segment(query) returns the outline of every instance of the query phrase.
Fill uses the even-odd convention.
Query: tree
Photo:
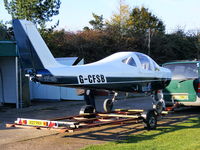
[[[128,28],[128,22],[130,15],[130,9],[128,5],[127,4],[126,5],[124,1],[120,0],[118,11],[119,12],[114,13],[110,20],[109,19],[106,23],[107,25],[107,29],[113,30],[113,28],[115,32],[118,31],[118,35],[119,33],[122,37],[125,33],[126,35],[126,32]]]
[[[58,15],[59,13],[60,4],[61,4],[60,0],[9,0],[4,0],[4,5],[10,15],[11,13],[12,19],[24,19],[29,20],[35,23],[40,25],[41,28],[45,28],[45,23],[53,20],[51,19],[54,15]]]
[[[149,32],[149,28],[150,29],[152,33],[161,32],[163,32],[164,34],[165,28],[163,22],[150,12],[149,12],[147,8],[142,7],[141,9],[139,8],[134,8],[131,13],[130,16],[130,18],[128,22],[129,29],[130,33],[135,34],[145,34]]]
[[[165,26],[164,26],[163,22],[150,12],[149,13],[148,9],[143,7],[139,8],[134,8],[131,10],[128,5],[125,4],[124,1],[120,0],[120,3],[119,12],[114,14],[113,15],[109,21],[107,22],[106,31],[115,39],[117,44],[118,44],[118,48],[126,50],[129,49],[131,44],[134,44],[133,48],[134,52],[136,50],[147,54],[150,55],[151,49],[151,41],[152,37],[159,33],[160,34],[164,34],[165,30]]]
[[[11,34],[9,33],[9,29],[5,23],[2,22],[4,21],[0,21],[0,40],[10,40],[11,38]]]
[[[179,30],[175,32],[170,34],[161,34],[157,35],[152,38],[152,56],[157,62],[162,63],[169,61],[180,60],[190,60],[194,59],[198,57],[198,50],[196,46],[197,39],[196,36],[192,35],[187,35],[183,30]],[[159,58],[158,56],[159,54]]]
[[[105,23],[104,25],[103,15],[101,15],[99,16],[94,13],[92,13],[92,15],[94,19],[89,21],[89,23],[93,28],[93,30],[103,30]],[[87,27],[82,28],[85,30],[90,30],[90,28],[86,26]]]
[[[198,32],[196,36],[196,42],[197,54],[197,58],[199,61],[200,57],[200,32]]]
[[[106,25],[105,32],[107,32],[107,36],[108,34],[113,41],[112,49],[113,48],[110,52],[111,53],[119,51],[126,51],[135,50],[135,40],[137,40],[133,37],[127,37],[128,22],[130,15],[130,7],[123,1],[125,0],[120,0],[119,2],[119,6],[117,10],[110,19],[106,21]]]
[[[48,46],[55,57],[67,57],[71,56],[75,57],[77,56],[81,58],[84,58],[85,62],[92,62],[103,58],[107,56],[112,53],[111,50],[113,50],[113,42],[105,32],[97,30],[92,30],[77,32],[76,33],[70,32],[66,32],[65,30],[61,30],[59,31],[54,31],[50,33],[44,34],[44,38]]]

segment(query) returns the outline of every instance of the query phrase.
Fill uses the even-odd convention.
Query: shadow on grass
[[[189,110],[184,110],[184,112],[178,112],[175,114],[166,117],[164,120],[168,120],[164,123],[159,124],[157,129],[155,133],[150,135],[136,134],[139,133],[148,132],[144,129],[142,124],[136,124],[134,125],[130,123],[112,126],[108,126],[100,127],[100,130],[97,126],[94,131],[87,130],[76,132],[75,133],[71,135],[67,133],[68,134],[64,133],[66,134],[61,138],[69,138],[67,137],[74,138],[78,138],[92,140],[99,140],[108,142],[109,141],[116,141],[116,143],[136,143],[140,141],[149,140],[153,139],[157,136],[171,132],[188,128],[200,128],[200,118],[197,119],[199,120],[191,120],[190,118],[198,117],[200,111],[197,109],[193,109]],[[194,123],[196,125],[189,126],[187,125],[190,123]],[[182,124],[185,120],[186,122],[187,123],[183,124]],[[129,136],[132,135],[134,136]]]
[[[166,134],[172,132],[179,131],[177,130],[189,129],[200,128],[200,117],[195,117],[195,119],[193,118],[188,118],[188,117],[183,120],[184,121],[186,122],[176,122],[179,124],[172,125],[168,125],[168,127],[166,126],[160,127],[156,129],[157,132],[150,134],[152,135],[144,134],[140,134],[131,136],[126,139],[127,140],[116,141],[116,143],[136,143],[147,140],[151,140],[155,138],[157,136]],[[191,125],[192,124],[194,125]]]

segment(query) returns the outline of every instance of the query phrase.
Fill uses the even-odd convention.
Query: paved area
[[[145,132],[142,124],[131,124],[111,125],[93,128],[75,132],[73,133],[58,133],[54,131],[48,130],[24,129],[9,128],[5,128],[5,123],[13,123],[16,118],[19,117],[42,119],[61,117],[78,114],[80,109],[84,105],[84,101],[69,101],[51,102],[45,101],[47,102],[33,102],[31,107],[25,108],[18,110],[14,108],[4,107],[0,107],[0,149],[5,150],[11,150],[15,149],[26,150],[30,149],[45,150],[45,149],[52,150],[73,150],[80,149],[88,145],[93,144],[98,144],[110,141],[122,139],[126,137],[131,134],[135,134],[139,132]],[[124,100],[120,100],[115,103],[114,108],[141,109],[148,109],[152,108],[151,101],[151,97],[138,97],[136,98],[131,98]],[[199,116],[199,112],[198,109],[194,109],[180,112],[175,115],[169,115],[159,123],[163,125],[171,123],[175,123],[194,116]],[[103,98],[97,98],[96,103],[97,107],[97,111],[102,111]]]
[[[9,122],[13,122],[17,117],[22,118],[43,119],[47,119],[65,116],[78,115],[81,108],[86,103],[83,101],[33,101],[31,106],[17,110],[17,109],[10,107],[0,107],[0,129],[4,129],[5,128],[5,124]],[[152,102],[150,97],[137,97],[135,98],[121,99],[114,102],[114,109],[118,108],[135,109],[148,109],[152,108],[151,102],[152,104]],[[108,97],[97,97],[96,99],[96,103],[97,111],[99,112],[103,112],[103,101]]]

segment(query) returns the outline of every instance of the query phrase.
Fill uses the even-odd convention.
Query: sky
[[[155,15],[164,22],[167,32],[172,32],[180,28],[186,30],[200,30],[200,0],[124,0],[126,4],[128,4],[131,8],[143,6],[147,8]],[[58,30],[63,28],[68,31],[75,31],[82,30],[84,26],[89,26],[89,21],[93,19],[92,12],[98,15],[102,15],[108,21],[112,15],[117,12],[119,5],[119,0],[61,0],[61,7],[59,11],[59,15],[58,15],[53,18],[53,22],[48,25],[53,25],[58,19],[60,23],[59,22]],[[11,20],[11,16],[8,14],[3,5],[3,0],[0,4],[0,20],[7,21]]]

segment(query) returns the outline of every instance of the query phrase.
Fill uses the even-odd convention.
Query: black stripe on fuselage
[[[66,87],[82,88],[101,89],[113,90],[126,91],[134,91],[134,89],[138,87],[142,87],[143,85],[147,85],[148,83],[155,84],[160,84],[167,79],[157,78],[149,78],[143,77],[145,78],[139,77],[108,77],[106,78],[107,82],[108,83],[101,83],[83,84],[79,84],[76,76],[64,77],[63,77],[59,76],[61,77],[56,77],[56,82],[51,82],[43,81],[45,82],[40,81],[41,83],[46,84],[61,86]]]
[[[161,81],[165,79],[159,78],[142,77],[106,77],[107,82],[105,83],[96,83],[98,82],[89,84],[87,85],[95,84],[107,84],[124,83],[131,83],[144,82]],[[48,78],[44,76],[44,77],[38,79],[39,82],[48,83],[48,82],[53,84],[55,83],[56,84],[66,84],[66,85],[70,84],[77,85],[75,84],[81,85],[85,85],[87,84],[79,84],[78,81],[77,77],[75,76],[61,77],[63,76],[51,76],[56,78],[56,81],[55,82],[51,82],[50,80],[48,81]],[[44,80],[42,79],[47,78]]]
[[[153,81],[159,81],[157,80],[161,81],[162,79],[161,78],[157,78],[153,77],[154,78],[150,77],[107,77],[106,80],[107,78],[107,82],[115,83],[124,82],[138,82]]]

